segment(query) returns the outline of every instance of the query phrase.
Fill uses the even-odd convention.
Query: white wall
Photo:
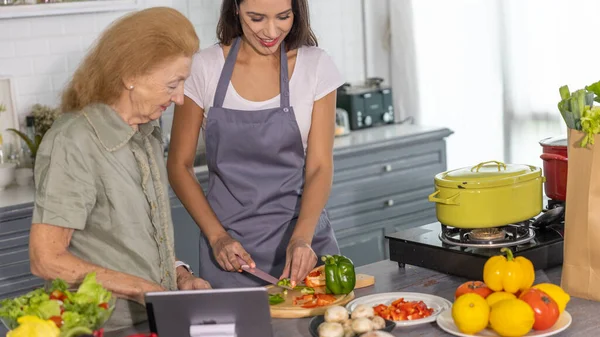
[[[414,58],[406,60],[408,65],[394,59],[401,66],[392,68],[394,79],[402,80],[407,69],[414,69],[418,83],[414,81],[406,82],[417,88],[396,86],[403,100],[411,101],[406,105],[419,108],[407,112],[414,114],[419,124],[449,127],[455,132],[448,140],[448,169],[474,165],[487,160],[504,160],[503,105],[502,69],[500,51],[497,1],[461,0],[452,1],[438,0],[410,0],[396,2],[392,0],[393,6],[390,16],[401,21],[393,31],[394,56],[412,56],[408,53],[403,55],[397,51],[414,51]]]
[[[102,30],[116,18],[125,12],[98,13],[27,18],[0,19],[0,75],[8,75],[14,77],[16,86],[16,105],[22,122],[33,104],[38,103],[54,106],[58,105],[58,96],[63,86],[81,60],[86,50]],[[364,79],[363,52],[363,41],[360,0],[310,0],[311,21],[321,47],[330,53],[348,82],[359,82]],[[216,42],[215,32],[221,1],[215,0],[142,0],[142,7],[159,6],[171,6],[185,14],[195,26],[201,41],[201,48],[206,47]]]

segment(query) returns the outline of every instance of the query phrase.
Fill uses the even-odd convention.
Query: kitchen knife
[[[242,269],[247,272],[258,277],[259,278],[276,286],[279,287],[291,290],[294,289],[288,286],[278,285],[279,279],[278,279],[263,271],[257,268],[251,268],[241,257],[236,255],[240,264]]]

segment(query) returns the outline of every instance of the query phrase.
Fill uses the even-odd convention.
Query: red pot
[[[568,164],[567,141],[567,137],[554,137],[550,138],[547,138],[539,142],[543,149],[543,154],[539,157],[544,161],[543,166],[543,171],[546,181],[544,185],[545,193],[548,198],[559,201],[566,201],[566,192],[567,180]]]

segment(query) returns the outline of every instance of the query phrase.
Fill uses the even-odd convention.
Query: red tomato
[[[523,292],[519,298],[529,304],[529,305],[533,310],[535,314],[535,322],[533,326],[533,330],[545,330],[551,328],[556,322],[560,316],[560,312],[557,303],[545,293],[543,291],[532,288]]]
[[[108,303],[104,302],[105,303],[100,303],[98,306],[106,310],[108,310],[109,306],[108,307]]]
[[[489,288],[488,288],[486,284],[480,281],[469,281],[464,283],[458,287],[455,293],[455,299],[467,293],[475,293],[480,295],[485,298],[494,292]]]
[[[61,328],[63,321],[62,323],[62,318],[59,316],[55,316],[48,318],[55,323],[58,328]]]
[[[52,300],[59,300],[64,302],[66,299],[67,298],[65,294],[62,292],[58,290],[55,290],[50,294],[49,299]]]

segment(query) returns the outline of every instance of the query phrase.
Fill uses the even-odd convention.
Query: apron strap
[[[280,63],[280,103],[281,107],[290,107],[290,95],[288,73],[288,62],[286,50],[284,41],[282,41],[280,47],[281,52]]]
[[[229,52],[222,70],[216,90],[213,103],[213,106],[219,108],[223,106],[224,101],[227,91],[232,75],[240,45],[241,37],[237,37],[234,42]]]
[[[237,37],[234,42],[225,61],[219,80],[214,97],[213,106],[219,108],[223,106],[224,101],[231,78],[240,46],[241,37]],[[281,107],[290,107],[290,95],[288,73],[288,60],[284,41],[282,41],[280,48],[281,49],[280,66],[280,103]]]

